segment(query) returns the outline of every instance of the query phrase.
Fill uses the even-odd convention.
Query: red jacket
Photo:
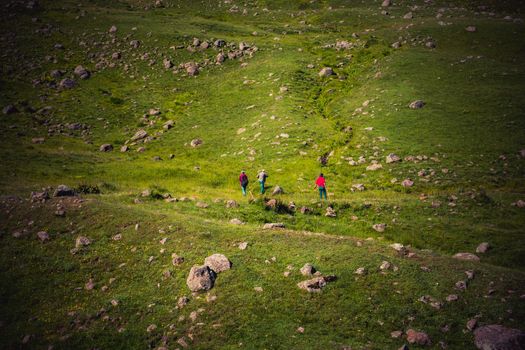
[[[316,181],[316,186],[321,187],[326,187],[325,184],[325,178],[323,177],[318,177]]]
[[[239,177],[239,180],[241,185],[249,183],[248,182],[248,178],[246,174],[245,173],[241,173]]]

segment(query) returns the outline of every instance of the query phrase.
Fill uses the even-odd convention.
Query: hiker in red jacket
[[[315,186],[318,188],[321,201],[323,198],[323,193],[326,200],[327,199],[326,184],[325,179],[323,173],[321,173],[317,179],[315,183]]]
[[[248,178],[244,170],[240,173],[239,180],[241,187],[243,196],[246,196],[246,190],[248,183],[249,183]]]

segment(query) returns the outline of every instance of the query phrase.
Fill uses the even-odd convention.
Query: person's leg
[[[320,200],[322,200],[322,188],[320,187],[317,189],[319,190]]]
[[[323,191],[325,199],[327,200],[327,193],[326,188],[323,188]]]
[[[242,190],[243,197],[244,196],[246,196],[246,186],[241,186]]]

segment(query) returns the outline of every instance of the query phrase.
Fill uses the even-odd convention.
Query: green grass
[[[14,7],[0,26],[6,53],[2,57],[0,105],[15,104],[21,112],[0,117],[0,133],[5,149],[0,155],[1,232],[0,348],[17,348],[25,335],[33,335],[27,346],[37,348],[159,348],[166,339],[168,348],[177,348],[176,340],[184,336],[192,349],[276,348],[397,349],[405,341],[390,338],[390,331],[416,328],[428,332],[436,349],[441,339],[452,349],[473,348],[472,334],[463,332],[467,320],[481,313],[480,324],[501,323],[519,329],[525,318],[520,295],[525,294],[524,209],[510,205],[524,197],[524,158],[518,154],[525,146],[523,37],[525,25],[502,17],[522,18],[523,6],[513,1],[487,3],[495,14],[479,13],[475,2],[457,2],[464,9],[448,10],[448,3],[397,2],[382,16],[379,2],[336,1],[183,2],[166,0],[163,8],[151,8],[151,1],[43,1],[37,11]],[[195,295],[184,310],[174,309],[179,296],[190,294],[184,282],[190,267],[216,251],[228,255],[234,269],[220,274],[212,293],[218,301],[207,304],[205,295]],[[219,38],[237,44],[242,41],[259,47],[253,56],[205,66],[195,78],[162,67],[164,57],[176,64],[216,59],[217,48],[190,53],[186,48],[195,37],[212,41]],[[44,205],[28,203],[29,192],[60,184],[98,186],[102,194],[87,196],[81,208],[68,207],[66,219],[54,217],[56,198]],[[300,267],[307,262],[339,277],[320,294],[308,295],[297,288]],[[437,311],[416,300],[427,293],[443,301],[468,267],[478,274],[460,300]],[[64,69],[68,77],[79,63],[94,73],[67,92],[50,87],[52,69]],[[313,209],[311,213],[269,211],[264,204],[277,184],[286,191],[278,197],[284,208],[290,202]],[[477,263],[459,263],[449,257],[458,252],[473,252],[481,241],[493,246]],[[140,128],[156,138],[123,154],[118,150]],[[207,209],[196,208],[195,201],[171,203],[139,195],[148,188],[157,196],[190,197],[210,204]],[[313,183],[320,171],[326,174],[330,202],[320,204]],[[415,260],[396,256],[387,244],[401,242],[417,252]],[[75,256],[69,253],[79,233],[94,239],[93,245]],[[240,170],[247,170],[253,197],[242,198],[237,179]],[[267,193],[260,197],[255,175],[263,167],[270,174]],[[425,158],[386,165],[388,153]],[[265,231],[260,228],[267,222],[285,222],[286,231]],[[377,269],[384,259],[400,268],[382,275]],[[355,48],[341,51],[329,46],[340,40],[351,41]],[[43,245],[34,237],[39,230],[47,230],[53,239]],[[339,75],[320,79],[318,71],[327,65]],[[170,265],[173,251],[186,258],[180,268]],[[411,110],[407,105],[418,98],[427,102],[423,109]],[[77,122],[89,126],[88,131],[69,130],[66,124]],[[15,240],[11,233],[27,227],[31,236]],[[97,150],[103,143],[112,143],[115,151],[103,154]],[[36,109],[52,106],[47,113],[24,111],[24,103]],[[382,170],[365,170],[373,159],[382,162]],[[142,118],[152,107],[161,109],[159,117]],[[230,198],[239,201],[239,208],[226,209],[224,202]],[[363,265],[370,274],[357,278],[352,272]],[[82,290],[89,277],[97,283],[94,291]],[[337,218],[324,217],[327,204],[335,208]],[[187,316],[200,308],[205,309],[193,324]],[[349,156],[356,160],[365,156],[366,164],[349,166]],[[387,223],[385,233],[374,232],[372,224]],[[97,62],[107,60],[116,66],[96,69]],[[401,18],[416,4],[413,21]],[[100,290],[112,276],[117,279],[105,293]],[[352,192],[352,184],[365,184],[365,192]],[[407,177],[416,183],[411,189],[400,186]],[[175,127],[165,132],[161,125],[172,119]],[[289,263],[295,267],[289,278],[282,276]],[[242,240],[250,242],[246,252],[236,248]],[[198,148],[188,146],[195,137],[204,141]],[[114,42],[107,30],[113,25],[118,27]],[[228,223],[233,217],[247,223],[239,227]],[[141,40],[141,48],[131,49],[130,40]],[[437,43],[435,50],[424,46],[429,38]],[[112,52],[121,52],[122,60],[111,61]],[[145,332],[150,323],[159,326],[154,333]],[[32,144],[34,137],[45,137],[44,144]],[[13,195],[23,199],[15,204],[5,198]],[[464,30],[469,24],[478,27],[473,34]],[[445,323],[452,327],[449,333],[439,331]],[[400,49],[390,47],[396,40],[403,43]],[[439,8],[447,8],[441,18],[436,18]],[[37,33],[51,23],[50,33]],[[110,305],[113,298],[120,300],[118,308]],[[53,49],[56,43],[64,44],[65,50]],[[430,266],[431,272],[422,272],[419,266]],[[329,156],[325,166],[317,159]],[[119,232],[123,240],[111,240]],[[418,176],[421,169],[432,175]],[[486,298],[489,288],[497,292]],[[165,246],[158,241],[168,236]],[[302,325],[305,334],[295,332]]]

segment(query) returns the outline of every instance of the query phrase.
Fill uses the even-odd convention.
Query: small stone
[[[39,231],[41,232],[37,232],[37,236],[39,240],[43,243],[43,242],[51,240],[50,239],[50,237],[48,233],[44,231]]]
[[[468,26],[464,29],[468,32],[476,32],[477,30],[478,29],[474,26],[470,25]]]
[[[486,253],[490,248],[490,246],[488,242],[484,242],[480,244],[479,244],[477,248],[476,249],[476,253]]]
[[[102,144],[99,148],[100,151],[103,152],[109,152],[113,150],[113,146],[110,144]]]
[[[245,223],[240,220],[236,218],[234,218],[230,220],[230,223],[236,225],[242,225]]]
[[[330,67],[323,67],[319,73],[318,72],[319,77],[327,77],[335,74],[332,68]]]
[[[360,267],[355,270],[354,274],[359,275],[365,275],[367,272],[366,268],[362,267]]]
[[[264,223],[263,229],[272,229],[281,228],[285,228],[285,227],[284,223],[266,223],[265,225]]]
[[[172,264],[175,266],[181,265],[184,261],[184,258],[180,256],[179,256],[175,253],[173,253],[172,256]]]
[[[378,223],[380,224],[374,224],[372,227],[374,230],[381,233],[385,231],[386,227],[386,224],[382,223]]]
[[[79,248],[90,245],[91,244],[91,240],[88,238],[84,236],[78,236],[76,239],[75,243],[75,247],[78,248]]]
[[[415,100],[409,104],[409,108],[414,109],[420,109],[424,107],[426,103],[424,101],[420,100]]]
[[[297,284],[298,287],[312,293],[313,292],[320,292],[322,288],[324,288],[328,282],[335,281],[338,277],[331,275],[329,276],[321,276],[315,277],[309,280],[303,281]]]
[[[399,331],[394,331],[390,333],[391,337],[396,339],[400,338],[403,334],[403,332],[398,330]]]
[[[263,288],[259,286],[255,287],[254,288],[255,291],[260,293],[263,292]]]
[[[158,327],[154,324],[152,324],[148,326],[146,330],[149,334],[150,333],[154,332],[157,328]]]
[[[89,279],[86,283],[84,287],[87,290],[93,290],[95,286],[95,285],[92,279]]]
[[[453,256],[453,258],[460,260],[469,261],[479,261],[480,259],[479,257],[474,254],[470,253],[466,253],[462,252],[464,253],[458,253]]]
[[[449,302],[457,301],[458,300],[458,296],[455,294],[451,294],[446,297],[446,301]]]
[[[379,269],[383,271],[387,270],[391,268],[391,264],[387,261],[383,261],[380,266]]]
[[[247,248],[248,244],[248,242],[241,242],[240,244],[239,242],[238,248],[241,250],[245,250]]]
[[[469,331],[473,331],[477,326],[477,319],[474,318],[467,321],[469,322],[466,323],[466,327]]]

